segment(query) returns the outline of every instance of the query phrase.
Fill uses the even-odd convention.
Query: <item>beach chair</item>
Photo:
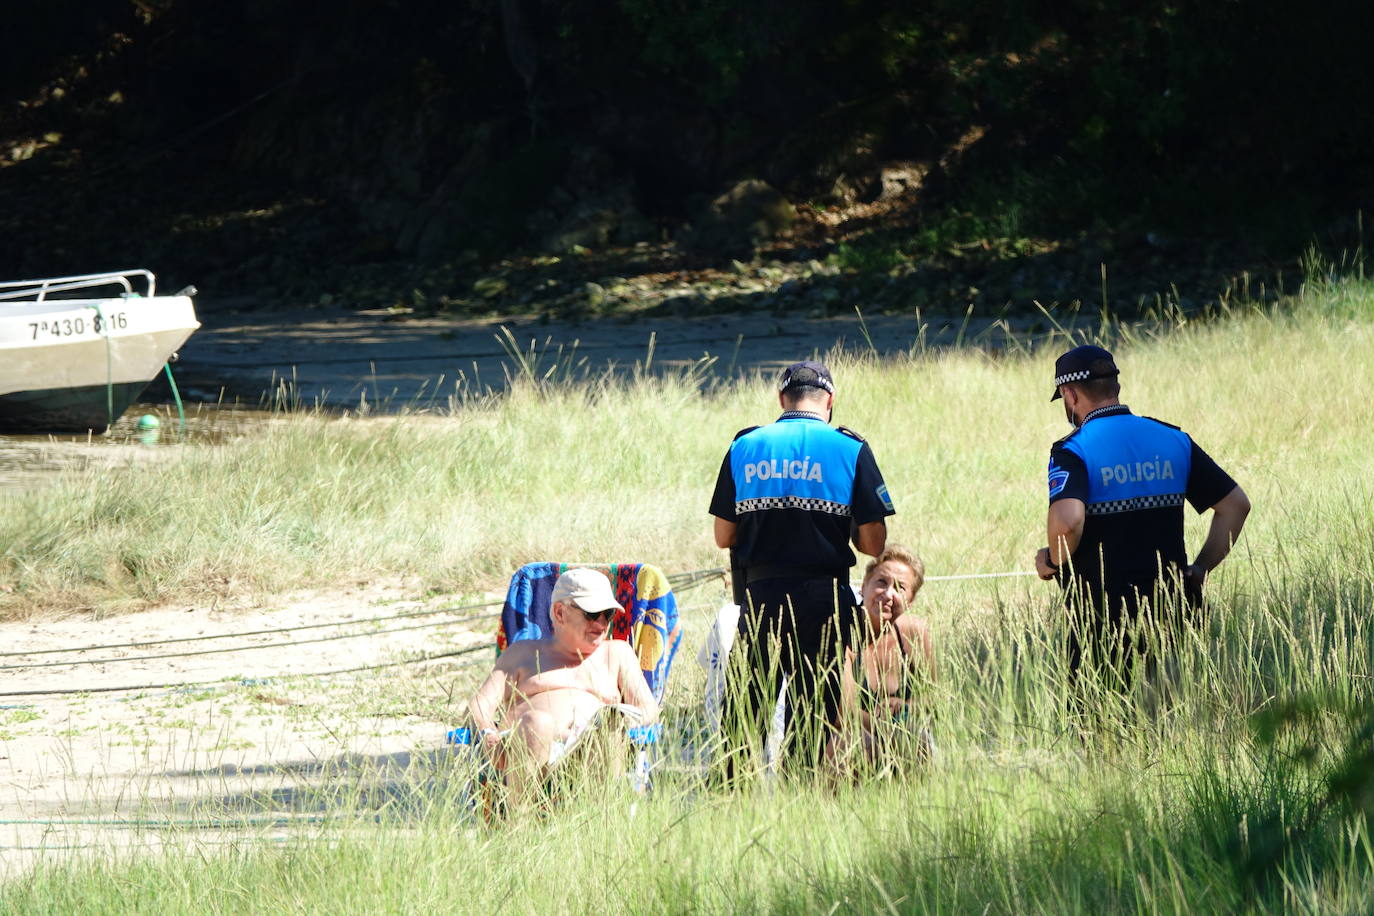
[[[621,608],[612,619],[611,637],[629,642],[639,658],[641,669],[656,700],[662,703],[667,687],[668,676],[682,636],[676,599],[662,570],[650,564],[607,564],[542,562],[523,565],[512,577],[496,634],[497,657],[510,643],[523,639],[540,638],[552,632],[549,612],[554,583],[566,569],[586,566],[607,574]],[[630,774],[633,787],[640,792],[648,789],[657,760],[657,747],[661,734],[661,724],[645,726],[630,724],[626,734],[635,751],[635,761]],[[449,731],[446,741],[454,746],[471,745],[475,737],[467,727]],[[570,751],[576,741],[570,740],[556,749],[553,766]]]
[[[551,634],[550,601],[555,581],[568,568],[585,566],[604,572],[610,580],[622,609],[612,620],[611,637],[629,642],[640,658],[641,669],[656,699],[662,704],[669,670],[681,639],[676,599],[666,577],[659,568],[650,564],[528,563],[515,572],[511,580],[496,637],[498,656],[510,642]]]

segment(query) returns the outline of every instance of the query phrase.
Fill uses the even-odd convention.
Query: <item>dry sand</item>
[[[292,821],[310,822],[338,809],[341,792],[356,809],[359,792],[401,797],[416,786],[431,783],[452,755],[444,740],[477,676],[490,661],[494,619],[455,621],[472,611],[205,641],[30,656],[19,653],[345,622],[474,602],[472,598],[405,600],[419,589],[394,584],[289,596],[276,606],[214,610],[172,606],[104,620],[87,614],[57,620],[0,623],[3,665],[81,662],[0,673],[0,860],[11,875],[45,856],[151,848],[162,844],[290,834]],[[472,647],[482,647],[473,654],[328,677],[308,676]],[[239,646],[263,648],[176,658],[149,656]],[[189,821],[227,822],[230,826],[209,831],[178,826]],[[357,632],[366,636],[303,644],[296,641]],[[366,808],[386,809],[388,798],[362,800]]]

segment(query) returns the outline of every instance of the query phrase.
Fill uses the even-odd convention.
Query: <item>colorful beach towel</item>
[[[656,699],[662,700],[670,667],[681,637],[676,600],[662,571],[651,564],[572,564],[546,562],[526,564],[512,576],[497,632],[497,655],[512,642],[522,639],[541,638],[552,633],[549,613],[554,582],[561,573],[572,566],[586,565],[605,573],[610,580],[621,608],[613,617],[610,636],[630,642],[639,658],[641,669]]]

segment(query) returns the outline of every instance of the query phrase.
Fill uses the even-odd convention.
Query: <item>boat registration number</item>
[[[100,314],[93,315],[89,321],[84,317],[66,318],[28,322],[32,335],[31,340],[37,340],[42,336],[58,337],[58,338],[84,335],[88,329],[97,334],[104,332],[107,321],[110,330],[127,328],[127,314],[123,312],[107,313],[103,318]]]

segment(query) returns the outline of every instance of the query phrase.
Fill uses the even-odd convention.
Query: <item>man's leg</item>
[[[1100,610],[1088,601],[1068,594],[1065,606],[1067,622],[1065,635],[1066,683],[1066,702],[1070,720],[1081,737],[1086,737],[1095,720],[1103,666],[1102,653],[1105,647],[1102,635],[1103,623]]]
[[[793,600],[797,609],[787,665],[789,670],[789,690],[788,757],[793,767],[810,768],[821,763],[825,749],[838,727],[841,710],[840,667],[843,663],[846,647],[855,644],[857,628],[862,622],[857,603],[847,582],[831,579],[811,579],[797,583],[793,591]]]
[[[1103,596],[1104,607],[1094,602],[1070,603],[1067,643],[1069,666],[1069,711],[1082,737],[1092,734],[1100,738],[1119,733],[1122,720],[1129,714],[1133,668],[1139,659],[1137,642],[1142,636],[1137,627],[1138,602],[1121,596]]]
[[[1114,696],[1121,701],[1123,713],[1130,714],[1132,689],[1137,677],[1137,666],[1145,666],[1152,655],[1159,634],[1153,628],[1156,617],[1152,612],[1152,595],[1133,589],[1125,595],[1112,600],[1110,630],[1111,687]]]
[[[581,786],[603,787],[609,782],[614,783],[624,777],[630,752],[626,726],[633,721],[614,706],[600,706],[593,711],[581,710],[576,714],[573,726],[566,736],[554,742],[547,783],[555,800],[575,794]]]
[[[861,645],[867,624],[865,613],[847,582],[835,581],[831,587],[833,613],[823,624],[817,655],[817,671],[821,678],[822,698],[826,720],[833,727],[838,725],[841,711],[841,667],[845,662],[846,650]]]
[[[1191,650],[1193,641],[1204,621],[1200,587],[1183,580],[1180,572],[1175,571],[1157,584],[1153,603],[1141,612],[1142,632],[1138,650],[1142,657],[1140,664],[1145,708],[1156,719],[1166,714],[1178,700],[1181,686],[1180,669],[1182,658]],[[1143,624],[1148,618],[1150,625],[1147,632]]]
[[[735,648],[731,653],[721,717],[723,776],[728,781],[744,776],[762,767],[764,747],[772,714],[782,681],[780,617],[777,605],[764,600],[762,595],[748,594],[741,615]]]
[[[785,716],[781,754],[784,765],[791,769],[808,762],[814,764],[816,755],[811,751],[823,737],[815,722],[816,674],[811,647],[820,640],[812,630],[817,629],[829,602],[817,602],[815,589],[807,587],[817,580],[801,579],[769,579],[749,584],[750,601],[765,614],[769,624],[768,657],[756,669],[767,674],[756,681],[759,687],[756,700],[760,707],[765,734],[785,679]]]
[[[550,714],[541,710],[527,708],[515,715],[500,764],[509,796],[514,806],[524,806],[532,801],[532,794],[539,790],[547,773],[547,764],[552,745],[560,733],[560,723]]]

